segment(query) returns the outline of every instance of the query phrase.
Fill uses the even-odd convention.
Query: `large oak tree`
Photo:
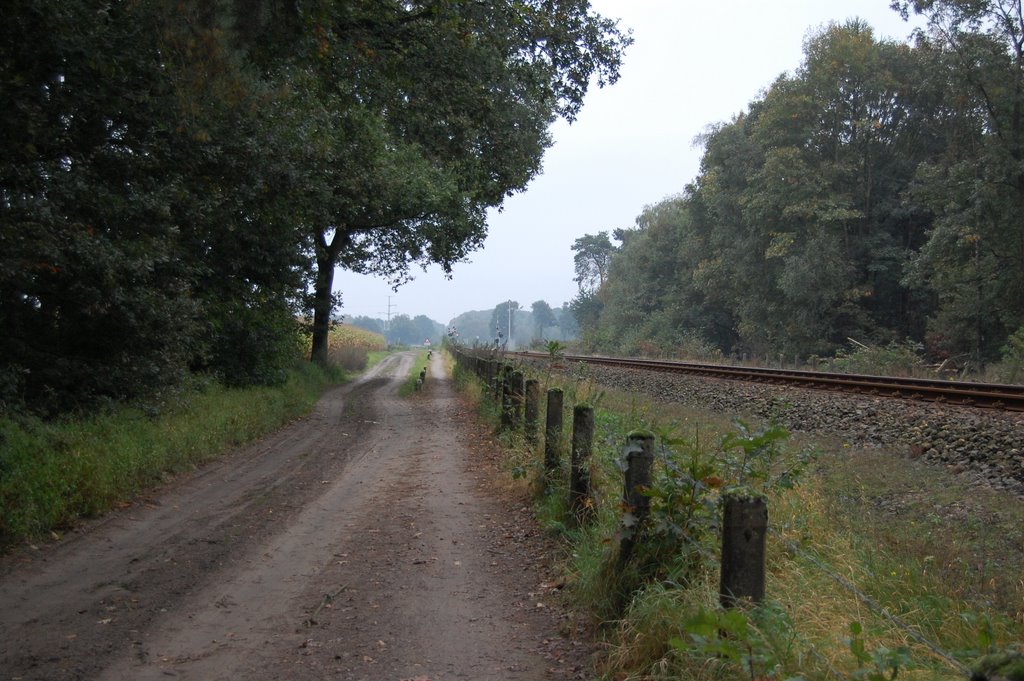
[[[387,276],[397,285],[408,278],[411,266],[437,263],[449,274],[453,264],[481,246],[486,232],[485,212],[522,188],[539,172],[544,151],[552,143],[547,129],[556,117],[573,120],[592,81],[601,85],[616,81],[623,49],[631,40],[613,22],[594,14],[586,0],[504,0],[496,2],[460,1],[410,2],[322,2],[317,13],[305,18],[305,38],[311,45],[304,87],[314,88],[324,127],[316,165],[326,179],[306,219],[314,237],[316,266],[312,359],[325,361],[335,266]]]

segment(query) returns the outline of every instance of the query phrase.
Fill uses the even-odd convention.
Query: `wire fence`
[[[764,531],[776,537],[789,553],[798,557],[824,574],[853,596],[873,613],[942,660],[959,674],[970,677],[973,671],[950,653],[875,600],[825,561],[802,547],[768,524],[766,519]],[[526,399],[524,394],[517,394],[514,386],[522,383],[522,373],[513,376],[512,369],[497,359],[477,357],[456,351],[456,361],[475,374],[494,390],[494,398],[502,403],[503,422],[507,426],[517,426],[524,405],[516,401]],[[593,439],[593,418],[591,414],[588,433],[578,434],[578,423],[573,426],[573,450],[570,463],[572,505],[576,507],[580,495],[590,495],[590,489],[579,486],[589,484],[589,478],[583,475],[583,469],[590,464],[577,458],[577,447],[589,453],[592,449],[590,442],[578,443],[577,438]],[[710,565],[718,565],[723,572],[729,569],[725,564],[725,552],[716,555],[700,542],[683,534],[683,540]],[[852,678],[836,669],[829,659],[812,646],[810,652],[828,668],[830,674],[838,678]],[[624,472],[627,499],[631,486],[649,484],[650,480],[632,480],[628,467]],[[751,558],[761,562],[760,571],[764,570],[764,556]],[[638,446],[628,442],[626,459],[630,460],[629,449]],[[739,528],[749,539],[751,528]],[[562,395],[558,394],[560,412]],[[723,544],[726,539],[723,521]],[[536,434],[526,433],[528,440]],[[537,407],[526,407],[535,413]],[[723,596],[723,605],[729,601]],[[546,437],[550,429],[544,428]]]

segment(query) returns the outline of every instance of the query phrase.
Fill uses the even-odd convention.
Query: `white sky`
[[[553,127],[554,145],[545,155],[543,172],[521,193],[506,200],[503,212],[491,211],[485,247],[470,255],[470,262],[454,265],[452,280],[446,280],[438,267],[415,271],[415,280],[393,291],[384,280],[337,270],[334,287],[343,297],[342,315],[384,318],[389,314],[425,315],[442,324],[469,310],[489,310],[509,298],[526,308],[541,298],[556,308],[576,296],[571,245],[580,235],[633,226],[643,208],[681,191],[698,173],[701,151],[692,142],[708,125],[730,120],[784,72],[793,72],[801,63],[806,33],[833,21],[861,18],[874,28],[877,37],[905,40],[912,28],[889,8],[888,0],[594,0],[591,6],[603,16],[621,19],[620,26],[632,28],[635,41],[626,53],[620,79],[614,86],[591,90],[577,121],[570,126],[560,121]]]

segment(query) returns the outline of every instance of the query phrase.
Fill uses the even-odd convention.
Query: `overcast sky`
[[[680,192],[698,174],[701,151],[692,142],[710,124],[731,120],[782,73],[795,71],[802,61],[802,43],[809,30],[859,17],[873,27],[877,36],[905,41],[912,28],[889,8],[889,0],[735,0],[726,3],[701,0],[591,0],[595,11],[633,30],[634,44],[626,53],[620,79],[614,86],[590,90],[579,118],[571,126],[559,120],[552,130],[555,143],[545,155],[543,172],[521,193],[506,200],[503,212],[491,211],[485,247],[470,255],[470,262],[455,264],[451,281],[436,267],[415,271],[415,280],[393,291],[384,280],[337,270],[334,289],[343,295],[342,315],[381,318],[396,314],[425,315],[442,324],[469,310],[490,310],[509,298],[526,308],[539,299],[556,308],[576,296],[571,245],[581,235],[632,227],[643,208]]]

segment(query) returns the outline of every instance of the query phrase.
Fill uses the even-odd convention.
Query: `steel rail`
[[[1024,386],[1019,385],[949,381],[937,379],[907,378],[737,366],[675,361],[579,355],[562,355],[561,360],[645,370],[699,375],[751,382],[782,384],[839,392],[848,392],[933,402],[954,406],[986,408],[1010,411],[1024,411]],[[548,354],[536,352],[520,352],[507,354],[532,359],[551,359]]]

